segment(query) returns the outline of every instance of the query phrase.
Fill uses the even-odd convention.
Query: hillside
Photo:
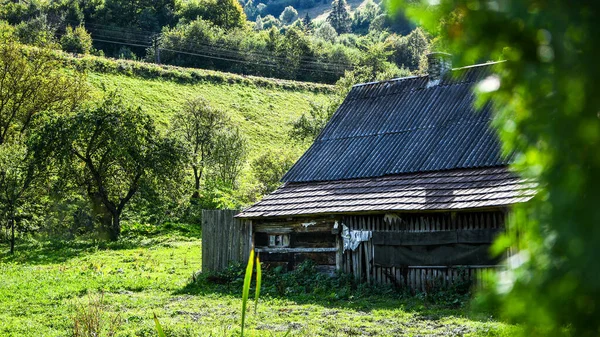
[[[166,128],[172,115],[178,110],[186,99],[202,96],[212,105],[229,111],[231,118],[249,139],[251,149],[250,158],[254,158],[258,149],[262,151],[277,148],[289,148],[299,150],[304,149],[307,145],[289,141],[288,132],[290,128],[289,123],[296,119],[304,112],[308,110],[310,101],[324,102],[327,98],[326,94],[303,90],[294,90],[277,87],[261,87],[237,83],[229,84],[204,81],[196,83],[182,83],[172,80],[158,79],[146,79],[127,75],[91,72],[88,79],[96,89],[96,94],[101,95],[103,86],[108,90],[118,89],[129,103],[140,106],[146,112],[154,117],[159,126]]]
[[[153,117],[159,129],[168,132],[170,121],[174,114],[179,111],[186,100],[201,97],[207,100],[211,106],[227,111],[231,119],[248,141],[248,154],[246,160],[248,164],[258,156],[270,151],[283,151],[293,158],[298,158],[310,144],[293,140],[289,136],[292,122],[308,111],[311,102],[325,103],[333,88],[327,85],[239,75],[216,71],[165,66],[133,61],[117,60],[93,56],[77,57],[57,51],[56,56],[65,64],[87,69],[87,78],[92,87],[93,99],[99,99],[105,92],[118,91],[128,104],[139,107]],[[256,180],[249,165],[245,165],[238,180],[240,184],[236,195],[254,195]],[[253,202],[253,196],[243,203]]]
[[[303,150],[307,145],[289,141],[288,133],[292,122],[309,109],[310,102],[325,102],[331,90],[330,86],[318,84],[239,75],[215,71],[167,66],[158,66],[154,64],[89,56],[75,57],[57,51],[57,57],[67,64],[88,68],[88,79],[94,89],[94,96],[101,96],[103,90],[118,90],[124,97],[126,102],[140,107],[146,112],[154,117],[159,127],[166,129],[173,114],[180,109],[185,100],[201,96],[214,106],[228,111],[232,119],[248,138],[251,149],[250,159],[256,155],[256,150],[264,151],[274,148],[285,148],[295,150]]]

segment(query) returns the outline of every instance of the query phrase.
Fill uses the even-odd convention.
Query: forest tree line
[[[316,4],[279,1],[260,2],[231,0],[208,0],[180,1],[172,0],[156,2],[109,0],[92,1],[70,0],[44,2],[40,1],[18,2],[3,0],[0,9],[0,18],[16,28],[18,38],[23,43],[39,46],[57,42],[64,51],[84,54],[91,53],[97,55],[224,71],[251,75],[327,83],[334,83],[348,72],[365,64],[365,54],[383,51],[385,55],[384,61],[395,70],[397,76],[424,71],[424,56],[437,42],[420,29],[416,28],[401,16],[391,16],[385,9],[385,2],[380,4],[369,0],[352,14],[345,0],[331,1],[331,11],[326,20],[314,21],[307,15],[300,17],[294,6],[309,7]],[[272,12],[281,5],[285,5],[280,13]]]

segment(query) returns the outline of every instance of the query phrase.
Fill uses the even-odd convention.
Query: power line
[[[119,40],[126,40],[130,39],[137,43],[142,43],[152,41],[152,36],[148,36],[134,31],[100,24],[85,24],[86,26],[105,27],[107,28],[94,28],[90,29],[92,33],[97,33],[97,31],[103,31],[104,33],[102,37],[110,37],[105,34],[109,32],[121,33],[135,35],[142,38],[131,39],[131,37],[125,38],[121,38],[118,36],[109,36]],[[326,66],[336,66],[344,70],[353,69],[353,66],[347,64],[328,61],[329,62],[321,62],[318,58],[307,56],[301,56],[301,62],[308,63],[312,63],[318,65],[319,67]],[[241,51],[211,44],[198,42],[194,44],[214,49],[218,49],[224,53],[235,54],[235,56],[240,55]],[[287,58],[271,54],[260,53],[255,51],[245,51],[243,56],[248,55],[278,59],[284,62],[289,61]],[[155,35],[158,33],[149,31],[139,30],[143,32],[148,32]],[[233,55],[225,55],[221,54],[220,57],[227,56],[231,57]],[[217,54],[214,50],[212,54]],[[194,52],[198,52],[197,50],[193,50]]]
[[[111,43],[125,45],[132,46],[149,48],[152,45],[147,45],[135,44],[127,42],[112,41],[108,40],[99,39],[92,37],[93,42],[94,41],[107,43]]]
[[[239,50],[231,49],[214,45],[199,42],[195,44],[205,48],[201,51],[190,48],[158,48],[156,49],[175,53],[189,55],[204,58],[245,64],[249,65],[262,66],[274,68],[281,68],[281,64],[269,62],[269,59],[278,60],[281,62],[289,62],[290,60],[284,57],[248,51],[243,53]],[[113,29],[113,27],[102,25],[94,25],[108,27],[112,29],[94,28],[90,29],[93,41],[98,42],[116,44],[136,47],[149,48],[153,47],[153,37],[149,37],[139,33],[118,29]],[[341,75],[346,70],[353,67],[339,63],[307,61],[300,59],[298,70],[312,72],[319,72],[337,75]],[[243,59],[248,56],[260,58],[268,62],[255,61]],[[136,35],[137,37],[128,36],[122,37],[113,35],[115,33]],[[306,57],[309,59],[318,60],[315,58]]]
[[[193,51],[165,48],[159,48],[160,50],[200,57],[225,61],[241,63],[245,64],[278,68],[282,66],[276,63],[256,62],[248,60],[238,59],[232,58],[222,54],[217,53],[209,54]],[[148,44],[143,44],[139,41],[114,41],[111,36],[100,35],[99,38],[92,36],[92,40],[99,42],[110,43],[140,47],[149,48],[153,46]],[[298,67],[298,70],[302,70],[312,72],[322,72],[339,75],[343,71],[336,71],[328,70],[323,67],[311,67],[306,65]]]
[[[260,53],[249,51],[243,52],[239,50],[227,48],[200,42],[194,42],[193,45],[209,48],[201,51],[194,48],[184,48],[187,52],[191,52],[206,55],[207,52],[214,56],[229,58],[250,56],[260,58],[274,59],[283,62],[289,62],[289,59],[277,55]],[[326,62],[306,61],[301,58],[299,61],[307,66],[315,65],[319,67],[314,70],[318,70],[328,66],[337,68],[352,69],[352,66],[340,63]],[[90,32],[103,38],[112,38],[117,40],[132,41],[135,43],[142,43],[150,41],[150,37],[148,40],[143,40],[127,38],[122,38],[117,36],[102,34],[97,34],[98,30]],[[162,50],[167,50],[168,48],[163,47]],[[315,58],[311,58],[316,60]]]
[[[276,64],[260,63],[244,60],[240,60],[208,55],[184,51],[165,48],[160,48],[161,50],[201,57],[205,58],[221,60],[225,61],[242,63],[246,64],[263,66],[272,67],[279,67],[281,66]],[[92,37],[93,41],[108,43],[113,43],[117,44],[149,48],[153,46],[150,45],[145,45],[126,42],[107,40],[103,39],[99,39]],[[323,69],[312,69],[300,67],[297,69],[312,72],[318,71],[323,72],[334,74],[340,74],[337,72],[330,71]]]

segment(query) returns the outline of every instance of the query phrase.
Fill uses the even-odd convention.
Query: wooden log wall
[[[357,249],[353,251],[348,250],[343,253],[342,267],[345,272],[353,274],[357,278],[370,283],[386,284],[401,287],[408,287],[413,290],[425,292],[434,288],[447,286],[455,282],[468,280],[480,285],[483,275],[497,268],[496,266],[478,266],[474,265],[454,267],[444,266],[418,266],[396,267],[386,267],[374,264],[375,249],[372,240],[361,243]],[[499,211],[414,214],[410,213],[384,216],[378,215],[345,216],[342,222],[352,230],[362,230],[384,232],[429,232],[455,230],[504,229],[505,217],[505,211]]]
[[[280,266],[290,270],[294,269],[296,265],[308,259],[314,261],[319,270],[333,274],[336,268],[337,242],[337,237],[332,231],[336,219],[329,217],[324,218],[276,219],[269,219],[265,221],[253,221],[255,250],[261,253],[261,261],[268,266]],[[269,247],[269,235],[289,235],[289,247]]]
[[[249,255],[251,244],[251,223],[248,221],[239,220],[233,217],[239,212],[235,210],[202,210],[202,272],[213,272],[223,270],[232,262],[246,263]]]

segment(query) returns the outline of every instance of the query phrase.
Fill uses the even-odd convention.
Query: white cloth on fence
[[[372,231],[360,230],[351,230],[345,225],[343,225],[342,235],[343,241],[343,250],[345,251],[349,249],[353,251],[357,248],[361,242],[367,241],[371,239],[372,235]]]

